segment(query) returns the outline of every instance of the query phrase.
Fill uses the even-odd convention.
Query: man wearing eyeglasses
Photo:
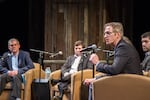
[[[140,58],[138,53],[134,47],[134,46],[131,45],[123,40],[124,33],[123,31],[123,27],[121,23],[119,22],[109,22],[111,23],[106,23],[104,27],[104,38],[106,45],[110,45],[114,47],[114,59],[113,64],[110,65],[102,62],[100,62],[100,57],[99,59],[98,55],[94,54],[91,55],[90,60],[92,63],[96,65],[96,69],[97,71],[105,73],[109,75],[114,75],[126,73],[131,74],[142,74],[142,68],[140,66]],[[92,95],[91,93],[92,89],[92,85],[91,83],[96,79],[100,78],[102,76],[99,76],[93,79],[86,79],[84,82],[84,84],[88,86],[90,85],[89,94],[89,100],[92,100]]]
[[[12,91],[10,95],[9,100],[22,100],[20,99],[21,97],[21,85],[23,81],[22,75],[27,71],[30,69],[34,68],[33,62],[32,61],[28,52],[21,50],[20,49],[20,45],[19,41],[15,38],[11,38],[8,42],[8,47],[9,51],[3,54],[3,56],[0,60],[0,74],[3,74],[0,77],[0,95],[1,95],[5,87],[6,83],[11,82],[12,84]]]

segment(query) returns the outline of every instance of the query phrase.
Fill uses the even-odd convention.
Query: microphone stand
[[[100,48],[94,49],[96,48],[93,49],[89,51],[84,51],[81,53],[86,54],[90,54],[95,53],[100,50],[102,50],[105,54],[106,52],[106,60],[107,64],[109,64],[109,60],[110,54],[114,52],[115,51],[105,50],[104,50]],[[92,75],[94,79],[95,75],[95,67],[93,63],[93,70],[92,68],[93,72]]]
[[[82,68],[81,71],[81,83],[82,85],[83,75],[83,69],[85,68],[83,68],[85,56],[85,53],[83,53],[81,57]]]
[[[44,51],[34,49],[30,49],[30,51],[38,52],[39,54],[38,63],[40,64],[39,73],[39,83],[41,80],[40,81],[41,78],[41,72],[43,64],[43,54],[45,53],[46,54],[53,55],[53,53],[51,53]]]
[[[89,54],[95,53],[95,49],[90,50],[92,51],[82,52],[84,57],[85,57],[85,53],[86,55]],[[95,75],[95,67],[93,63],[92,71],[93,70],[92,76],[94,79]],[[83,66],[82,66],[81,79],[82,82],[82,78],[83,76],[82,77],[83,73]],[[84,59],[85,58],[83,58],[83,59]],[[82,61],[83,61],[83,60],[82,59]]]
[[[44,52],[46,54],[53,54],[51,53],[39,50],[31,49],[29,50],[32,51],[40,53],[39,54],[38,63],[40,64],[39,73],[39,79],[34,79],[33,83],[31,84],[31,88],[32,92],[34,89],[35,91],[34,90],[35,94],[33,92],[34,95],[31,96],[31,98],[35,100],[39,100],[43,98],[43,99],[50,100],[51,100],[50,97],[51,96],[47,94],[50,94],[50,90],[48,89],[50,89],[49,85],[49,81],[46,79],[41,79],[41,74],[43,63],[43,56]]]
[[[104,53],[106,53],[106,63],[109,64],[109,60],[111,60],[109,58],[114,55],[113,54],[114,51],[107,50],[103,50]],[[111,55],[111,56],[110,57],[110,55]]]
[[[106,52],[106,63],[109,64],[109,52]]]
[[[95,76],[95,67],[93,63],[93,79]],[[91,53],[91,54],[94,53],[95,53],[95,52],[94,48]]]
[[[39,52],[39,57],[38,61],[40,65],[39,72],[39,81],[40,83],[41,76],[41,72],[43,64],[43,53],[41,52]]]

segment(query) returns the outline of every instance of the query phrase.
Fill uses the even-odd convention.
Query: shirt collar
[[[17,56],[16,57],[19,55],[19,52],[17,52],[16,55],[13,55],[15,54],[11,53],[12,56]]]
[[[150,51],[148,52],[147,53],[146,51],[145,56],[150,56]]]

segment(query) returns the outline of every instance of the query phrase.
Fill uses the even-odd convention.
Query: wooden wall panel
[[[71,23],[72,34],[71,32],[72,35],[71,39],[72,37],[72,46],[74,42],[78,39],[79,29],[78,24],[79,26],[79,8],[78,4],[73,5],[75,4],[70,4],[70,8],[68,9],[70,9],[71,17],[71,21],[72,25]]]
[[[96,39],[100,37],[99,36],[98,31],[99,33],[98,27],[99,29],[99,22],[98,21],[99,19],[97,15],[98,14],[98,10],[96,4],[94,2],[91,4],[89,4],[89,26],[88,24],[89,30],[89,34],[90,40],[89,38],[89,43],[98,43],[99,38],[98,40]]]
[[[102,36],[99,32],[100,23],[102,23],[99,20],[99,2],[93,2],[89,1],[83,2],[64,2],[60,1],[55,2],[47,0],[46,12],[46,16],[45,23],[46,21],[45,28],[45,50],[53,52],[57,52],[58,50],[62,50],[63,52],[63,56],[59,56],[51,59],[67,59],[65,58],[72,54],[73,54],[73,45],[75,41],[79,40],[79,39],[84,41],[86,46],[93,44],[93,43],[99,45],[97,44],[102,43],[103,40],[98,38],[102,38]],[[50,59],[47,57],[45,57],[45,59]],[[104,26],[102,25],[101,25],[102,27]],[[103,58],[103,56],[100,57]]]
[[[97,45],[102,47],[102,49],[111,49],[110,47],[105,45],[103,38],[103,27],[106,22],[114,21],[118,21],[122,22],[126,26],[124,27],[129,29],[129,30],[125,32],[132,32],[131,28],[132,28],[132,21],[129,15],[133,12],[129,9],[131,8],[132,10],[132,0],[125,0],[127,1],[119,0],[46,0],[45,3],[45,41],[44,45],[45,50],[52,52],[56,52],[60,50],[62,50],[64,55],[53,58],[51,59],[66,59],[69,55],[73,54],[73,45],[75,41],[80,39],[84,41],[86,46],[93,44],[93,43]],[[98,53],[101,58],[102,59],[106,59],[106,57],[104,53],[100,51]],[[128,24],[130,27],[126,27]],[[126,19],[130,19],[129,21]],[[50,58],[45,58],[48,59]]]
[[[65,39],[64,41],[65,36],[64,25],[64,13],[62,12],[58,12],[57,15],[58,16],[57,19],[58,20],[57,23],[57,29],[55,35],[56,35],[56,39],[55,50],[53,51],[57,52],[61,50],[62,51],[64,51],[66,49],[61,47],[65,44]]]

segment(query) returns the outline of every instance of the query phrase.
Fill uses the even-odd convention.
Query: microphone
[[[9,53],[5,54],[1,57],[1,60],[7,59],[6,58],[11,56],[11,54]]]
[[[82,49],[80,52],[90,51],[93,50],[94,50],[98,47],[94,44],[92,44],[92,45]]]
[[[60,51],[56,53],[55,53],[48,57],[52,58],[58,55],[63,55],[63,53],[64,52]]]
[[[44,51],[34,49],[30,49],[30,51],[37,52],[39,53],[52,55],[54,53],[51,53]]]

